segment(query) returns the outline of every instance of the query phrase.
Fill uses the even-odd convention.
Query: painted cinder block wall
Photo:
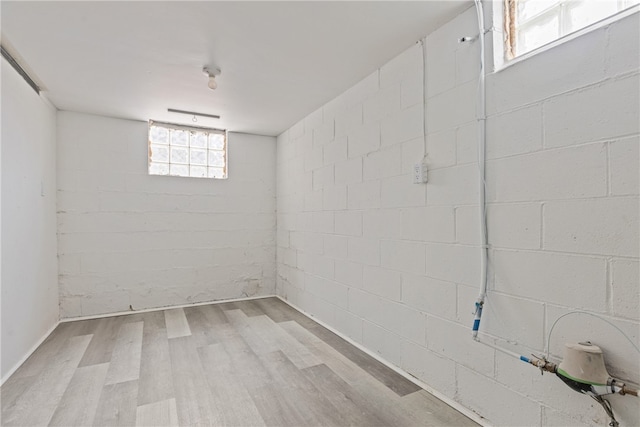
[[[459,37],[477,34],[476,15],[472,7],[427,37],[425,63],[420,45],[412,47],[280,135],[277,144],[277,294],[415,376],[449,398],[482,415],[493,425],[606,425],[608,421],[601,407],[589,398],[572,391],[552,375],[541,376],[537,369],[472,340],[470,328],[480,281],[480,271],[476,103],[479,44],[458,44]],[[543,354],[551,325],[562,315],[577,310],[600,316],[620,328],[637,345],[639,340],[639,208],[639,122],[638,13],[487,75],[487,181],[489,256],[489,289],[480,338],[521,354]],[[558,321],[551,340],[550,354],[559,361],[564,343],[589,340],[603,347],[610,372],[625,380],[640,381],[639,353],[614,327],[590,315],[572,314]],[[640,425],[638,399],[615,395],[610,399],[621,425]],[[424,156],[423,113],[426,117],[428,185],[412,185],[411,167]],[[426,63],[426,109],[423,103],[423,67]]]
[[[147,172],[147,123],[72,112],[59,111],[58,116],[58,198],[57,211],[60,304],[61,318],[67,318],[133,310],[235,298],[275,294],[275,138],[236,133],[228,135],[229,179],[221,180],[159,176],[149,176]]]
[[[1,219],[1,342],[1,377],[3,382],[56,324],[58,320],[57,264],[56,255],[56,140],[56,110],[50,103],[36,93],[3,57],[1,61],[2,110],[1,149],[1,196],[2,200]]]

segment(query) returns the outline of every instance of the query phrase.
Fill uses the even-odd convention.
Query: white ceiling
[[[166,112],[171,108],[221,115],[221,120],[199,118],[198,124],[249,133],[276,135],[339,94],[470,5],[472,0],[437,1],[285,2],[258,1],[196,2],[178,1],[108,2],[46,2],[1,1],[2,40],[44,87],[50,100],[60,109],[142,120],[150,119],[189,124],[192,117]],[[202,65],[219,66],[222,70],[216,91],[209,90]]]

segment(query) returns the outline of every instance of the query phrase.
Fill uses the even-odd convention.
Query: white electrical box
[[[426,163],[422,162],[414,164],[413,175],[413,182],[414,184],[418,184],[427,183],[428,178],[427,175],[427,167]]]

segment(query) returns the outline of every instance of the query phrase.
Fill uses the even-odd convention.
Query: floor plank
[[[391,425],[399,421],[383,414],[376,414],[375,408],[370,407],[368,402],[352,387],[345,382],[328,367],[323,364],[302,369],[302,372],[314,385],[331,403],[339,413],[343,414],[345,425],[374,426]]]
[[[182,308],[164,310],[167,333],[169,339],[174,338],[182,337],[191,335],[191,331],[184,312]]]
[[[337,410],[330,402],[288,359],[281,351],[258,356],[265,367],[274,379],[278,390],[288,404],[289,410],[293,410],[303,421],[300,425],[311,426],[340,426],[347,425],[344,414]]]
[[[417,392],[401,397],[402,407],[407,409],[407,412],[416,423],[419,422],[429,426],[437,426],[450,425],[464,427],[478,426],[475,422],[457,411],[425,390],[421,390]]]
[[[83,426],[91,424],[93,422],[102,389],[107,373],[109,366],[108,362],[103,364],[93,365],[78,368],[75,372],[68,386],[57,407],[49,424],[51,426]]]
[[[17,399],[12,407],[2,413],[2,422],[4,426],[18,425],[23,426],[36,426],[48,424],[77,368],[80,361],[92,337],[91,335],[69,337],[64,342],[57,353],[51,355],[50,364],[36,379],[29,389]]]
[[[237,304],[239,309],[243,311],[247,317],[250,317],[264,315],[264,311],[258,306],[254,300],[247,300],[249,301],[244,301]]]
[[[247,390],[266,425],[273,426],[303,426],[304,418],[297,413],[296,406],[291,407],[291,405],[280,392],[272,376],[265,368],[262,362],[242,337],[238,336],[223,341],[224,347],[230,357],[233,371],[240,382]]]
[[[207,317],[208,321],[211,326],[228,323],[228,319],[226,317],[222,308],[220,308],[219,304],[212,304],[210,305],[206,305],[200,306],[201,310],[204,312],[206,317]]]
[[[118,426],[127,427],[131,426],[136,424],[136,418],[138,387],[138,380],[106,385],[105,385],[102,390],[93,422],[93,426],[116,427]]]
[[[136,413],[136,426],[162,427],[167,426],[178,426],[178,418],[175,398],[162,401],[156,402],[145,405],[139,406]]]
[[[412,417],[403,406],[403,401],[401,396],[381,382],[364,369],[330,345],[317,337],[307,329],[302,327],[296,322],[285,322],[280,325],[302,342],[306,343],[316,351],[318,355],[329,368],[362,397],[363,407],[370,408],[376,408],[376,414],[383,420],[385,425],[429,425],[421,419],[422,412],[417,410],[417,420]],[[428,413],[428,408],[424,407],[422,411]]]
[[[112,384],[139,379],[142,347],[143,322],[136,322],[134,323],[123,323],[120,327],[114,348],[112,353],[111,360],[105,383]]]
[[[140,376],[137,385],[137,399],[138,405],[143,405],[175,397],[173,385],[173,379],[171,371],[171,363],[169,347],[165,322],[165,317],[163,312],[158,311],[145,314],[143,331],[141,360],[140,369]]]
[[[222,343],[205,346],[198,349],[208,384],[212,394],[212,409],[215,417],[211,424],[231,426],[264,426],[265,423],[249,393],[239,380],[232,367],[231,357],[224,348]]]
[[[309,328],[319,325],[314,321],[300,312],[294,309],[287,304],[276,298],[266,298],[257,300],[256,303],[265,313],[269,317],[275,322],[278,323],[292,320],[298,322],[302,327]]]
[[[293,364],[299,369],[301,369],[321,364],[321,360],[314,355],[307,347],[303,345],[265,315],[252,317],[247,320],[252,330],[266,341],[269,347],[282,351]]]
[[[8,413],[9,410],[15,406],[16,400],[20,398],[33,384],[37,378],[36,376],[20,377],[14,374],[5,382],[0,391],[0,401],[2,414]]]
[[[371,375],[401,396],[418,391],[421,388],[415,384],[383,364],[349,343],[345,340],[322,326],[316,325],[308,330],[359,366],[367,371]]]
[[[229,320],[229,321],[256,354],[264,354],[276,351],[278,350],[278,345],[254,330],[251,326],[249,319],[244,313],[244,312],[238,309],[225,311],[225,314]]]
[[[180,425],[191,425],[208,424],[209,420],[213,420],[215,415],[210,407],[211,396],[197,352],[192,337],[180,337],[169,340],[172,376],[178,413],[178,418]]]
[[[120,326],[124,323],[124,316],[117,316],[100,319],[96,319],[94,325],[92,333],[94,337],[90,343],[80,363],[80,366],[86,366],[110,362],[113,349],[116,343]]]
[[[23,365],[16,371],[12,377],[27,377],[41,374],[46,369],[50,367],[51,358],[59,351],[69,338],[76,336],[88,335],[90,334],[87,322],[65,322],[59,324],[55,329],[38,348],[38,351],[33,352]]]
[[[238,304],[235,302],[227,302],[223,303],[219,303],[215,305],[220,308],[224,313],[224,311],[233,310],[238,310],[240,309]]]
[[[196,347],[205,346],[219,342],[219,338],[217,336],[207,315],[208,314],[203,306],[193,307],[185,308],[184,311],[192,335],[196,341]]]

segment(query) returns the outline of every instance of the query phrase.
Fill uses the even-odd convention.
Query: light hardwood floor
[[[276,298],[201,306],[62,323],[1,388],[2,425],[9,426],[162,426],[166,425],[287,426],[471,426],[475,423],[395,372]]]

